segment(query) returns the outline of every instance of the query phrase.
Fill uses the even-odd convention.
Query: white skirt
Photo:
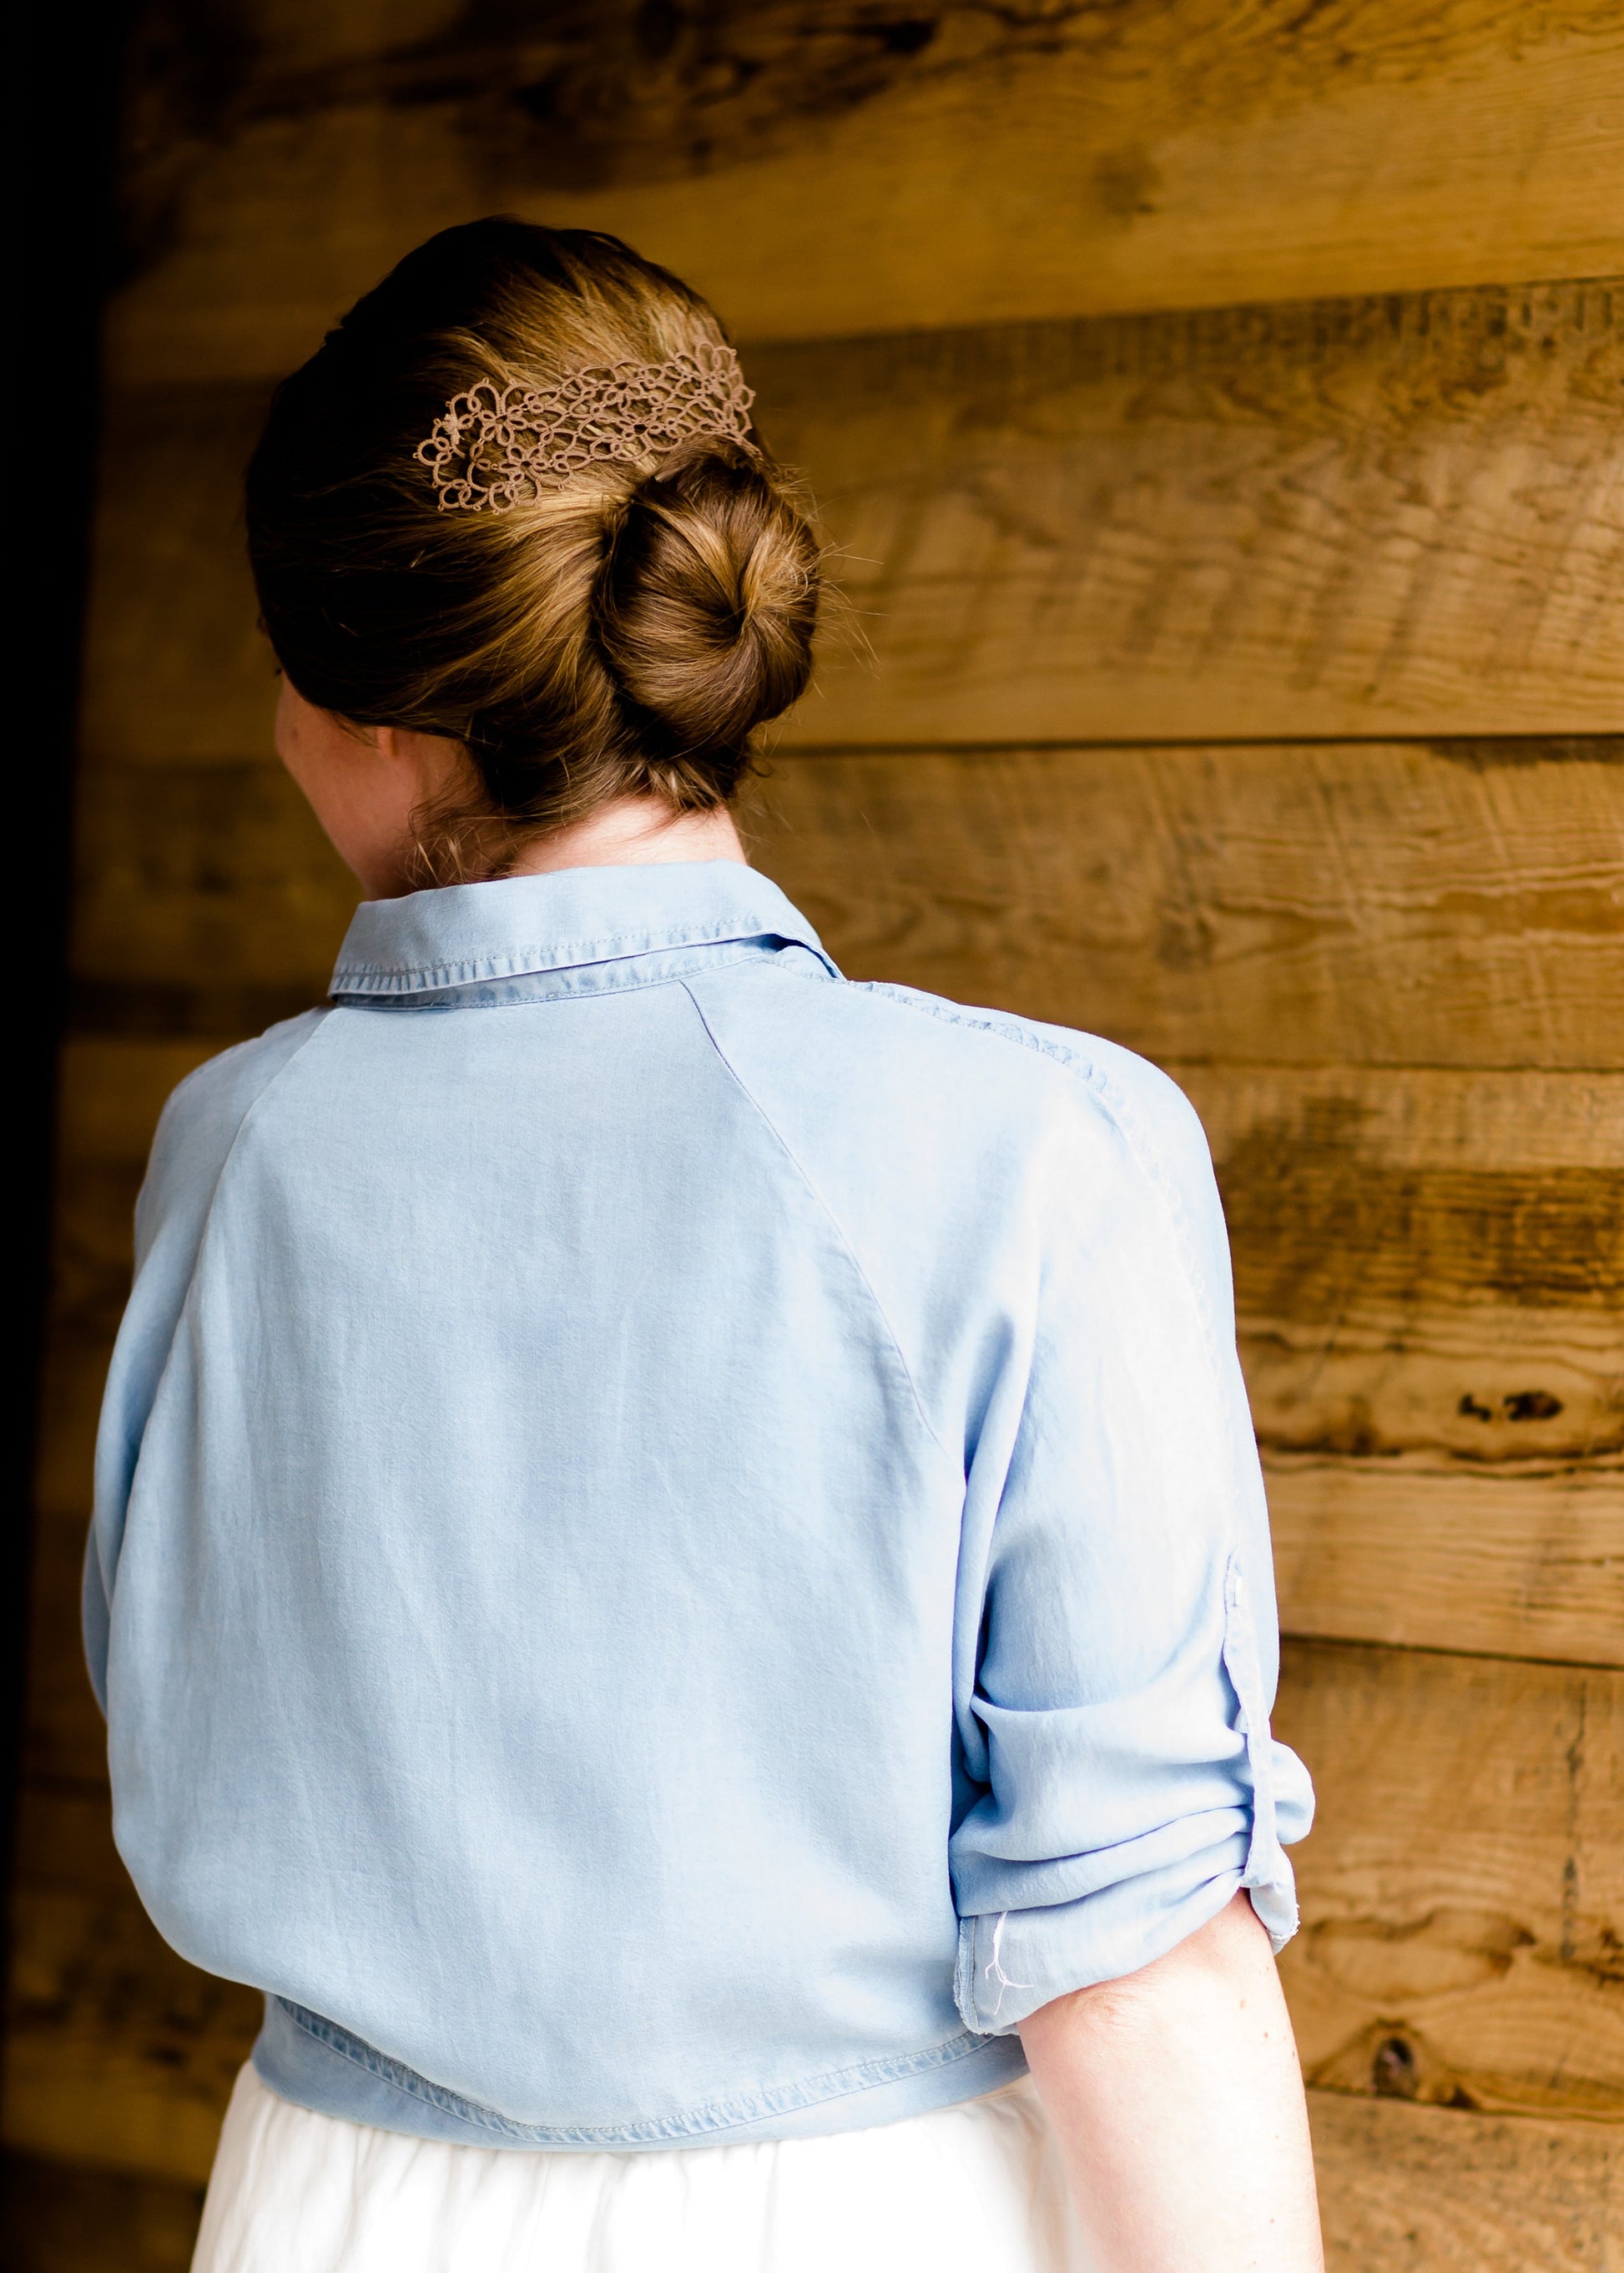
[[[933,2273],[1088,2273],[1088,2262],[1070,2205],[1057,2150],[1034,2089],[1026,2079],[988,2097],[883,2127],[809,2138],[642,2152],[522,2151],[425,2141],[313,2113],[281,2100],[245,2066],[235,2085],[211,2179],[192,2273],[888,2273],[915,2266]]]

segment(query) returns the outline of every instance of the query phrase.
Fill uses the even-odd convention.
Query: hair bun
[[[712,311],[683,283],[612,237],[498,218],[457,225],[410,252],[277,393],[245,484],[250,551],[264,624],[289,681],[311,702],[358,725],[402,727],[459,744],[468,758],[453,792],[413,814],[409,872],[414,883],[447,883],[506,873],[538,833],[568,827],[626,798],[699,813],[726,804],[749,765],[751,730],[786,709],[808,679],[820,556],[799,493],[748,424],[752,396]]]
[[[749,734],[794,701],[808,680],[818,584],[818,547],[808,522],[774,470],[749,446],[707,438],[685,446],[640,483],[623,506],[603,564],[595,611],[598,641],[625,700],[658,725],[673,759],[703,754],[743,760]]]

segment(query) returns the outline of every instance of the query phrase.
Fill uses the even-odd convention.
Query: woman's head
[[[789,483],[756,442],[738,372],[710,310],[678,281],[608,236],[492,219],[443,232],[402,261],[279,390],[246,479],[250,551],[266,629],[287,678],[304,702],[355,725],[442,739],[467,754],[414,823],[416,881],[501,872],[529,837],[632,796],[690,813],[725,805],[748,765],[751,732],[790,705],[807,682],[817,596],[817,547]]]

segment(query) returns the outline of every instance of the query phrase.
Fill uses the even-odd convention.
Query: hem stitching
[[[967,2031],[918,2052],[867,2063],[790,2085],[717,2102],[680,2114],[617,2126],[528,2125],[508,2118],[440,2087],[316,2014],[282,1997],[272,2000],[300,2030],[333,2053],[394,2088],[475,2127],[524,2143],[613,2148],[617,2145],[675,2140],[744,2127],[767,2117],[788,2115],[873,2088],[949,2067],[985,2050],[997,2038]]]

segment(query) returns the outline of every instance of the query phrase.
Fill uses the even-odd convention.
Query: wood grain
[[[1323,2090],[1308,2094],[1329,2273],[1618,2273],[1624,2262],[1624,2134],[1593,2124],[1487,2118],[1391,2100],[1371,2102]]]
[[[1624,724],[1624,621],[1613,602],[1624,562],[1617,413],[1624,357],[1613,286],[1593,283],[1035,325],[770,348],[750,360],[764,430],[819,495],[846,609],[832,611],[814,687],[785,724],[786,748],[1616,733]],[[254,388],[177,384],[112,400],[91,620],[84,745],[94,760],[254,757],[267,749],[269,679],[237,551],[236,487],[263,394]]]
[[[1316,1828],[1296,1853],[1304,1926],[1281,1961],[1307,2079],[1319,2085],[1489,2112],[1624,2117],[1624,1852],[1617,1830],[1624,1793],[1624,1677],[1618,1674],[1325,1643],[1294,1642],[1286,1648],[1275,1731],[1309,1762],[1320,1795]]]
[[[1175,1067],[1208,1133],[1231,1234],[1239,1328],[1260,1441],[1274,1452],[1451,1460],[1477,1470],[1616,1459],[1624,1450],[1624,1356],[1615,1323],[1624,1292],[1624,1076],[1361,1069]]]
[[[1624,1123],[1624,1075],[1462,1074],[1446,1071],[1175,1067],[1211,1144],[1235,1250],[1236,1302],[1244,1336],[1263,1344],[1254,1390],[1264,1440],[1281,1451],[1382,1455],[1454,1452],[1473,1466],[1619,1453],[1615,1311],[1624,1290],[1624,1174],[1617,1134]],[[65,1048],[56,1322],[66,1331],[106,1337],[117,1326],[130,1261],[131,1212],[162,1096],[213,1046],[206,1041],[80,1037]],[[1384,1384],[1406,1340],[1445,1383]]]
[[[88,1366],[104,1359],[122,1316],[133,1257],[133,1211],[160,1112],[174,1087],[221,1046],[219,1041],[110,1038],[90,1042],[68,1040],[60,1053],[57,1105],[56,1204],[53,1222],[46,1396],[48,1414],[59,1392],[68,1410],[78,1409]],[[46,1467],[39,1484],[48,1505],[63,1504]]]
[[[1624,551],[1616,409],[1624,353],[1613,287],[1598,284],[1323,303],[800,345],[758,353],[751,365],[765,432],[813,480],[872,664],[830,641],[816,689],[790,716],[786,745],[826,747],[1616,731],[1624,717],[1624,626],[1613,600]]]
[[[387,9],[343,5],[255,12],[252,37],[225,12],[194,13],[184,44],[152,36],[138,52],[124,196],[136,277],[114,310],[112,356],[126,376],[280,372],[309,354],[338,311],[435,229],[496,209],[614,231],[693,280],[744,337],[802,337],[980,321],[1605,273],[1624,264],[1616,111],[1624,96],[1624,32],[1606,0],[1545,0],[1509,11],[1481,0],[1337,0],[1305,11],[1297,0],[1123,0],[1120,5],[853,7],[774,0],[653,13],[628,0],[565,0],[543,9],[470,15],[447,1]]]
[[[1613,1667],[1624,1666],[1624,1468],[1616,1462],[1517,1466],[1485,1472],[1462,1465],[1265,1454],[1281,1621],[1286,1633]]]
[[[1624,739],[1579,742],[1270,745],[932,752],[774,759],[749,807],[756,858],[808,912],[846,969],[1108,1034],[1154,1058],[1440,1065],[1599,1066],[1624,1063]]]
[[[190,1031],[229,1037],[248,1033],[322,1000],[359,891],[289,778],[274,763],[103,769],[86,773],[81,783],[71,948],[71,1016],[78,1027],[174,1035]]]
[[[1624,1063],[1624,739],[1568,742],[1119,747],[776,758],[745,813],[756,859],[809,914],[845,969],[1112,1035],[1155,1059],[1590,1068]],[[73,950],[77,1015],[83,1024],[245,1031],[320,996],[357,892],[289,780],[273,763],[216,759],[191,764],[99,765],[82,777]],[[179,675],[168,694],[150,682],[139,710],[145,733],[189,699]]]
[[[1176,1067],[1202,1116],[1214,1152],[1233,1240],[1239,1341],[1270,1490],[1283,1624],[1289,1632],[1613,1665],[1624,1662],[1624,1354],[1617,1324],[1624,1287],[1624,1077],[1602,1076]]]

